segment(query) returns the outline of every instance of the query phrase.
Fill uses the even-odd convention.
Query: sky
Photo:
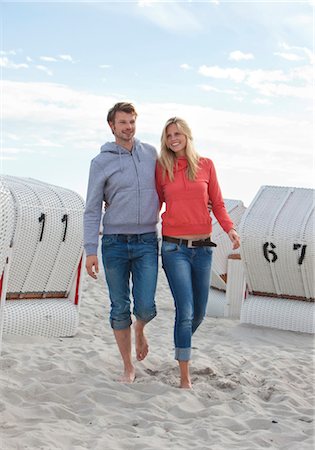
[[[159,148],[161,131],[167,119],[173,116],[183,117],[191,127],[198,154],[213,159],[224,198],[242,200],[247,207],[262,185],[271,185],[313,188],[314,170],[314,1],[299,1],[157,1],[144,0],[140,1],[90,2],[14,2],[1,2],[1,42],[0,59],[1,81],[1,135],[0,174],[29,177],[74,190],[85,199],[90,162],[104,142],[114,140],[105,118],[109,109],[117,101],[132,101],[138,112],[136,137]]]

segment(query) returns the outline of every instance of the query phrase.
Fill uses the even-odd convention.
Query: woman
[[[161,138],[161,154],[156,167],[156,184],[161,206],[165,201],[166,209],[162,216],[162,262],[170,287],[174,299],[176,312],[174,329],[175,359],[179,362],[181,388],[191,388],[191,381],[189,371],[189,362],[191,358],[191,338],[205,316],[209,292],[212,255],[212,249],[215,245],[211,240],[212,223],[208,208],[209,201],[212,205],[212,211],[223,229],[228,234],[235,250],[240,246],[240,239],[226,210],[213,163],[210,159],[200,157],[194,149],[191,131],[187,123],[182,119],[175,117],[168,120],[164,127]]]

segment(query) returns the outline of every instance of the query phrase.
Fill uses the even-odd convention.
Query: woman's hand
[[[240,247],[240,238],[235,229],[233,227],[228,233],[228,235],[233,245],[233,250],[234,250]]]

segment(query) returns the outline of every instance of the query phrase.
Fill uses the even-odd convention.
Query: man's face
[[[116,142],[121,145],[129,143],[133,140],[135,134],[136,128],[136,116],[133,114],[118,111],[120,112],[116,113],[114,122],[110,122],[109,124],[116,139]]]

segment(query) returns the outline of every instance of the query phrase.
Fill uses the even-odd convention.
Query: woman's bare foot
[[[133,367],[129,369],[125,369],[124,373],[118,380],[120,383],[124,383],[129,384],[133,383],[136,377],[135,374],[135,368]]]
[[[185,389],[192,389],[192,385],[190,380],[181,380],[180,387],[180,388]]]
[[[179,363],[180,373],[180,388],[187,389],[191,389],[192,387],[190,375],[189,370],[189,360],[185,361],[186,360],[179,360],[178,363]]]
[[[134,327],[135,331],[135,340],[136,356],[138,361],[140,361],[144,360],[148,353],[149,349],[148,343],[145,335],[144,334],[144,328],[145,322],[137,320],[135,323]]]

